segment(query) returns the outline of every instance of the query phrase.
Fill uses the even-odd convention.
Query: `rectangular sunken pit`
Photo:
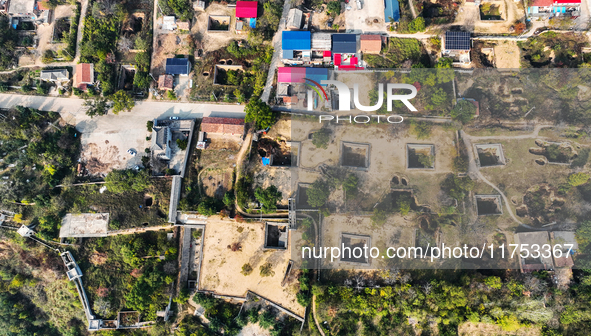
[[[370,144],[346,142],[341,142],[341,166],[365,169],[369,168],[370,148]]]
[[[478,159],[480,167],[488,167],[505,165],[506,163],[505,157],[503,151],[502,144],[476,144],[475,147],[478,155]]]
[[[434,145],[428,144],[407,144],[407,169],[435,169],[435,150]]]
[[[216,15],[211,15],[208,19],[208,29],[206,30],[213,32],[222,32],[229,31],[230,29],[230,24],[231,18],[230,16]]]
[[[288,240],[288,236],[287,223],[273,223],[267,222],[265,230],[265,243],[264,247],[267,249],[287,249]]]
[[[370,261],[368,255],[369,253],[366,255],[364,246],[367,246],[367,251],[371,250],[371,237],[366,235],[361,235],[346,233],[341,233],[341,254],[340,261],[353,263],[365,265],[369,265]],[[348,249],[346,248],[350,248],[350,254]]]
[[[500,195],[475,195],[477,210],[479,216],[492,215],[498,215],[502,214],[502,201]]]

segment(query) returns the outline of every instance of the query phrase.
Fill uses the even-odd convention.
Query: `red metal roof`
[[[358,58],[356,57],[351,57],[350,60],[350,64],[353,65],[357,65],[358,63]]]
[[[201,131],[205,132],[214,133],[223,133],[242,134],[244,131],[244,119],[234,118],[204,117],[201,124]]]
[[[341,63],[341,54],[334,54],[334,64],[335,66],[339,66]]]
[[[530,7],[545,7],[552,6],[553,2],[553,0],[534,0]]]
[[[581,0],[555,0],[554,3],[557,4],[580,4],[581,2]]]
[[[241,18],[257,18],[257,8],[258,2],[256,1],[237,1],[236,4],[236,17]]]
[[[299,83],[303,82],[306,75],[306,68],[302,67],[279,67],[278,70],[278,83]]]
[[[331,51],[324,51],[323,53],[323,57],[331,57]]]
[[[93,84],[94,82],[94,77],[93,64],[89,63],[81,63],[76,65],[76,85],[85,84]]]

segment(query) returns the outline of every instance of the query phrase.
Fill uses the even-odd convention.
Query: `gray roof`
[[[51,70],[42,70],[40,74],[40,79],[44,80],[55,81],[65,81],[69,80],[69,73],[67,69],[55,69]]]
[[[300,29],[302,22],[303,12],[296,8],[294,8],[289,10],[287,22],[287,27],[295,27],[295,29]]]
[[[9,6],[8,13],[11,14],[24,14],[33,13],[35,6],[35,0],[11,0]]]

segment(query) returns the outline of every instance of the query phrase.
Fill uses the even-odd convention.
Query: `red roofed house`
[[[580,12],[581,0],[533,0],[533,2],[528,6],[527,11],[528,16],[533,17],[540,17],[559,16],[576,17],[580,16]]]
[[[94,65],[91,63],[81,63],[76,65],[75,86],[76,87],[82,90],[86,90],[87,85],[94,85]]]
[[[381,52],[382,44],[382,39],[380,35],[369,35],[365,34],[360,36],[360,51],[366,54],[378,54]]]
[[[258,2],[256,1],[237,1],[236,4],[236,17],[239,18],[257,18],[257,10]]]
[[[242,136],[244,132],[244,119],[234,118],[204,117],[201,123],[201,131],[208,133],[217,133],[238,135]]]

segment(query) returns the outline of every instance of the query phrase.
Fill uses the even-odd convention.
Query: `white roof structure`
[[[109,217],[109,213],[84,213],[80,214],[67,214],[62,220],[59,237],[102,237],[107,236]]]
[[[51,70],[42,70],[40,74],[40,79],[42,80],[56,82],[60,82],[69,81],[69,73],[67,69],[55,69]]]
[[[24,237],[28,237],[32,236],[35,232],[27,227],[28,226],[22,225],[17,231],[17,233]]]
[[[176,18],[173,16],[164,16],[163,19],[162,29],[165,30],[175,30],[177,29]]]
[[[331,39],[332,34],[328,33],[315,33],[311,34],[311,49],[314,50],[330,51],[332,48],[332,37]]]

